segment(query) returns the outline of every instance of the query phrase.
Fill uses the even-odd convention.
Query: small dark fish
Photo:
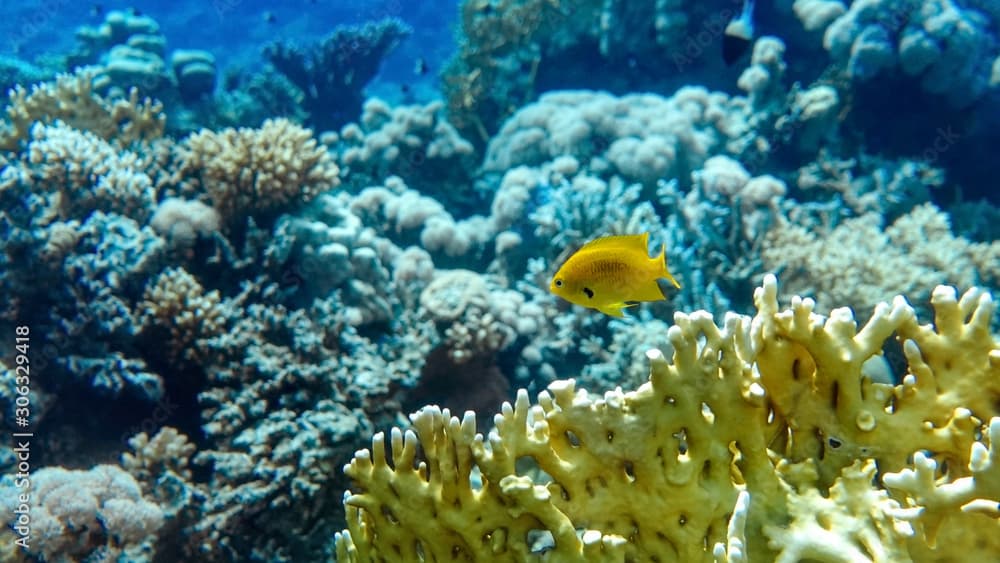
[[[404,94],[408,94],[411,92],[411,88],[409,84],[403,83],[400,87],[402,93]]]
[[[264,21],[270,24],[276,23],[277,19],[274,13],[269,11],[267,11],[263,13],[263,17]]]
[[[103,14],[104,10],[103,6],[100,4],[93,4],[91,8],[90,12],[92,16],[99,16]]]
[[[306,281],[299,272],[296,266],[290,264],[282,269],[278,283],[282,288],[297,287],[301,286]]]
[[[417,57],[414,68],[414,73],[419,76],[423,76],[428,72],[429,68],[428,64],[423,57]]]
[[[731,65],[743,56],[748,50],[753,41],[754,33],[754,24],[753,20],[754,0],[744,0],[741,13],[730,22],[725,29],[722,48],[723,59],[726,65]]]
[[[132,16],[136,17],[143,16],[142,12],[139,9],[132,7],[128,9],[128,11]]]

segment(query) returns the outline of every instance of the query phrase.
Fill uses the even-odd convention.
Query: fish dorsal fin
[[[587,243],[579,249],[580,251],[589,250],[616,250],[639,251],[648,256],[648,244],[649,232],[638,235],[614,235],[598,238]]]

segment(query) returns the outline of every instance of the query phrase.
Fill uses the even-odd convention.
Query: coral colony
[[[74,52],[34,62],[9,57],[0,70],[9,97],[0,126],[0,402],[10,435],[0,448],[0,561],[681,562],[1000,561],[1000,326],[993,297],[1000,286],[1000,201],[995,194],[1000,123],[1000,3],[984,0],[798,0],[787,2],[632,0],[462,0],[458,6],[405,7],[419,16],[339,26],[322,39],[259,44],[256,68],[223,68],[221,53],[168,47],[165,21],[136,11],[95,11],[98,25],[78,28]],[[429,9],[457,13],[457,45],[438,63],[420,31]],[[390,56],[409,56],[414,82],[388,87],[378,73]],[[278,9],[253,21],[277,30],[291,18]],[[237,17],[244,5],[218,3],[219,17]]]

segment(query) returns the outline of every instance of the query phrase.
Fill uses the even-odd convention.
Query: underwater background
[[[533,398],[554,382],[573,378],[582,402],[642,386],[658,353],[672,360],[694,311],[707,311],[720,327],[764,326],[768,273],[777,276],[779,303],[821,323],[852,315],[858,326],[907,307],[925,325],[941,314],[939,283],[969,292],[958,319],[979,331],[952,347],[971,385],[936,388],[949,406],[905,428],[963,428],[962,452],[945,470],[942,451],[914,438],[906,453],[887,462],[868,441],[830,475],[859,459],[873,459],[881,475],[938,454],[937,479],[1000,476],[1000,463],[987,470],[968,469],[971,449],[990,447],[990,417],[1000,415],[1000,323],[989,312],[1000,278],[1000,7],[996,0],[525,0],[105,2],[7,1],[0,10],[0,85],[5,93],[0,133],[0,402],[8,437],[0,445],[1,561],[430,561],[434,537],[458,560],[528,561],[566,546],[544,518],[532,519],[522,556],[495,531],[478,537],[494,555],[480,556],[459,532],[378,534],[404,520],[387,499],[345,501],[345,491],[378,491],[377,477],[343,473],[362,448],[391,448],[378,433],[411,426],[408,414],[436,404],[487,433],[522,388]],[[552,276],[584,243],[606,235],[646,234],[652,257],[662,250],[679,287],[660,281],[665,298],[628,307],[618,319],[550,293]],[[736,495],[756,474],[744,467],[690,552],[674,546],[643,551],[642,534],[617,532],[640,551],[618,559],[614,541],[600,557],[581,547],[578,560],[742,560],[713,546],[741,506]],[[921,373],[900,324],[846,372],[903,396]],[[836,529],[874,560],[945,560],[915,523],[901,552],[883,552]],[[982,534],[948,546],[1000,562],[996,515],[954,526]],[[777,559],[782,544],[771,531],[772,546],[747,534],[753,561]],[[903,509],[926,498],[891,491],[866,472],[867,485]],[[767,363],[754,357],[742,364],[769,392]],[[846,436],[817,421],[819,441],[838,449]],[[796,359],[788,380],[826,364]],[[774,403],[764,426],[795,420]],[[816,490],[828,497],[835,481],[820,470]],[[471,491],[488,492],[491,480],[473,471]],[[713,339],[704,335],[691,341],[700,355]],[[1000,485],[974,498],[999,502]],[[599,522],[574,523],[580,539]],[[804,549],[801,559],[841,560]],[[845,408],[834,385],[831,412]]]

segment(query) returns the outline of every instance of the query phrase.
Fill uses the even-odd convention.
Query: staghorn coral
[[[185,139],[181,148],[181,161],[176,172],[189,191],[203,191],[226,222],[238,221],[244,214],[260,216],[281,211],[311,199],[320,193],[338,186],[339,169],[324,147],[313,138],[311,131],[284,119],[268,119],[258,128],[228,128],[219,132],[203,130]]]
[[[1000,344],[988,329],[995,308],[989,295],[973,289],[959,298],[953,288],[941,286],[934,291],[935,325],[920,324],[912,307],[901,297],[880,306],[860,330],[848,309],[836,309],[829,318],[815,314],[813,300],[794,298],[790,309],[779,309],[775,277],[767,276],[754,295],[757,311],[753,317],[729,314],[719,327],[707,313],[677,314],[667,334],[674,352],[670,364],[659,350],[649,351],[650,379],[634,391],[613,390],[598,398],[577,390],[572,380],[555,382],[531,404],[524,390],[496,416],[496,428],[487,435],[477,434],[472,412],[460,419],[431,406],[411,416],[413,429],[375,435],[371,449],[358,452],[345,470],[357,488],[345,496],[348,529],[337,536],[338,561],[409,561],[417,558],[486,561],[622,561],[654,558],[660,561],[905,561],[933,540],[933,531],[912,523],[971,512],[965,536],[951,531],[934,556],[988,557],[1000,525],[995,517],[998,474],[995,450],[1000,431]],[[861,369],[894,334],[903,342],[909,370],[899,385],[872,383]],[[910,456],[920,451],[915,475],[907,472]],[[886,476],[887,490],[873,476],[902,470],[898,477]]]

